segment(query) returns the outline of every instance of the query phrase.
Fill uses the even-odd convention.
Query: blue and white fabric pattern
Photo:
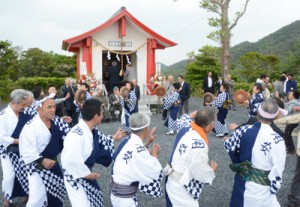
[[[224,147],[232,160],[233,164],[240,163],[247,161],[251,162],[252,166],[257,169],[269,172],[268,177],[270,181],[270,186],[261,185],[251,181],[244,181],[241,176],[237,173],[235,177],[230,206],[239,206],[243,207],[252,206],[254,202],[256,206],[280,206],[275,195],[280,189],[282,182],[282,175],[285,165],[286,155],[284,139],[274,131],[269,125],[257,122],[253,125],[247,125],[237,128],[231,135],[231,137],[224,142]]]
[[[214,129],[217,135],[223,135],[229,132],[228,131],[225,121],[226,118],[228,113],[228,109],[223,107],[225,102],[228,100],[229,100],[229,96],[225,91],[221,93],[220,93],[214,101],[212,101],[212,106],[218,109],[217,117],[217,121],[215,123]]]
[[[164,124],[164,126],[168,127],[168,130],[171,131],[171,130],[175,131],[177,128],[177,115],[179,110],[180,102],[180,96],[178,92],[175,92],[165,98],[164,105],[164,109],[169,110],[169,115],[166,120]]]
[[[257,115],[257,111],[259,106],[264,100],[263,94],[261,93],[256,93],[258,94],[254,94],[249,102],[249,117],[251,116],[255,116]]]
[[[132,90],[129,92],[128,99],[121,98],[120,101],[120,103],[123,109],[122,111],[121,118],[122,125],[121,128],[123,131],[130,132],[129,122],[129,118],[132,113],[134,113],[135,107],[136,107],[137,99],[135,92]]]

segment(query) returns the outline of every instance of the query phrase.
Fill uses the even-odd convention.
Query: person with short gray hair
[[[134,206],[138,206],[136,195],[138,189],[142,192],[153,197],[158,197],[162,196],[161,182],[162,178],[162,166],[157,158],[160,151],[160,145],[156,143],[148,150],[149,145],[156,137],[155,132],[155,128],[150,131],[150,118],[147,114],[134,113],[129,119],[129,125],[131,129],[131,135],[123,140],[114,155],[114,164],[112,170],[112,175],[111,192],[110,196],[113,207]]]
[[[74,85],[74,80],[71,78],[66,78],[65,83],[65,85],[61,87],[60,91],[60,95],[63,97],[66,97],[68,93],[69,94],[69,98],[64,101],[64,108],[65,114],[63,115],[66,115],[72,118],[72,122],[69,124],[72,126],[76,125],[78,122],[78,114],[76,111],[77,108],[75,104],[74,103],[75,96],[77,89],[76,85]]]
[[[194,112],[189,115],[185,114],[181,117],[181,127],[178,132],[172,154],[169,162],[163,171],[166,176],[166,198],[167,206],[192,206],[196,207],[199,206],[198,200],[199,200],[202,189],[204,185],[211,185],[213,180],[215,177],[215,173],[218,169],[218,164],[213,160],[208,164],[209,159],[208,154],[208,140],[207,135],[214,127],[216,119],[216,114],[215,109],[209,106],[206,106]]]
[[[236,173],[234,183],[230,204],[230,206],[270,206],[279,207],[280,205],[277,200],[276,195],[282,184],[282,176],[285,165],[286,157],[286,151],[284,139],[272,129],[271,124],[276,117],[280,114],[286,115],[286,111],[280,108],[273,98],[269,98],[260,104],[257,110],[257,117],[258,121],[252,125],[241,126],[234,131],[229,138],[224,141],[224,147],[233,162],[230,166],[231,170]]]
[[[10,102],[6,108],[0,112],[0,145],[1,165],[3,173],[2,186],[2,190],[4,197],[3,206],[10,206],[10,205],[15,197],[22,197],[28,195],[28,182],[25,167],[19,156],[19,134],[22,128],[19,124],[21,117],[25,108],[32,105],[33,100],[33,96],[32,92],[22,89],[14,89],[10,94]],[[17,182],[20,188],[15,187]]]

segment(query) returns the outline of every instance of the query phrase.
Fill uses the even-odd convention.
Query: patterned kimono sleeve
[[[86,100],[92,99],[93,98],[89,92],[86,92]]]
[[[162,168],[157,158],[151,156],[148,150],[145,150],[140,152],[138,157],[137,164],[138,166],[142,166],[144,167],[138,169],[140,177],[136,179],[139,180],[139,190],[144,193],[150,196],[155,197],[160,197],[163,195],[162,191],[161,182],[163,177],[162,172]]]
[[[218,109],[219,108],[221,107],[226,100],[226,94],[227,93],[223,92],[219,94],[216,99],[212,102],[212,106]]]
[[[178,131],[182,128],[187,126],[191,126],[190,125],[192,121],[191,117],[187,114],[183,114],[180,118],[181,119],[177,119],[177,124],[176,122],[177,127],[177,131]]]
[[[129,111],[130,113],[133,112],[136,106],[137,98],[134,92],[135,91],[130,91],[129,96],[129,106],[128,104],[129,108]]]
[[[282,182],[282,175],[285,167],[286,155],[285,145],[284,140],[281,136],[277,134],[273,134],[273,139],[271,152],[273,165],[269,174],[268,177],[271,183],[270,190],[272,194],[276,194],[279,190],[281,188]]]
[[[170,107],[174,105],[173,104],[178,100],[178,93],[173,93],[173,94],[166,97],[164,101],[164,109],[169,110],[167,109],[172,108]]]
[[[252,98],[249,103],[249,107],[252,112],[255,113],[257,112],[259,106],[264,99],[262,94],[260,93],[259,93],[254,96]]]
[[[106,135],[103,133],[95,129],[94,128],[95,132],[94,131],[96,137],[97,135],[99,142],[100,153],[98,156],[97,163],[107,167],[111,164],[113,158],[114,150],[114,141],[111,135]]]
[[[34,106],[26,107],[23,112],[23,113],[29,115],[33,118],[37,113],[37,106],[33,105]]]
[[[250,126],[251,125],[246,125],[240,127],[233,132],[232,133],[230,137],[224,143],[224,147],[227,152],[229,155],[233,163],[235,163],[239,162],[239,154],[240,144],[240,140],[243,135]]]
[[[67,123],[61,118],[57,116],[56,115],[53,119],[54,124],[57,126],[58,126],[59,129],[62,133],[63,131],[64,136],[62,136],[62,139],[64,139],[66,135],[71,129],[68,123]]]

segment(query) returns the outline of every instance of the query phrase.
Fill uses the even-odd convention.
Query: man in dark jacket
[[[189,111],[189,107],[190,89],[190,84],[185,82],[184,79],[185,78],[181,75],[179,75],[178,78],[178,82],[179,82],[181,86],[179,90],[180,97],[181,101],[181,103],[179,111],[179,115],[181,115],[187,113],[188,115]]]
[[[212,77],[212,73],[210,70],[208,73],[208,76],[204,78],[203,83],[203,84],[202,88],[204,93],[210,92],[210,93],[214,94],[214,88],[215,84],[214,81]]]
[[[74,103],[75,94],[77,90],[77,88],[76,86],[71,84],[71,78],[67,78],[65,81],[65,85],[61,87],[61,91],[62,97],[66,97],[69,92],[70,97],[69,98],[65,100],[64,105],[66,111],[66,115],[71,117],[72,118],[72,122],[69,124],[72,126],[76,125],[78,122],[78,114],[76,111],[76,107]]]
[[[120,78],[119,76],[120,70],[117,66],[117,61],[112,61],[112,65],[113,66],[109,67],[109,80],[110,88],[110,92],[113,92],[113,89],[115,86],[119,87],[120,82]]]

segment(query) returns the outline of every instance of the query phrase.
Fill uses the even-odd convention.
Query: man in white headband
[[[114,155],[114,165],[112,171],[111,196],[111,200],[113,207],[134,206],[139,206],[137,203],[136,193],[138,189],[142,192],[153,197],[158,197],[162,196],[161,185],[160,183],[162,179],[162,168],[157,158],[160,151],[160,146],[155,143],[152,148],[148,150],[148,145],[157,137],[154,135],[155,127],[150,133],[150,119],[149,115],[136,113],[129,118],[129,125],[131,129],[131,135],[122,141]]]
[[[231,137],[224,142],[224,146],[230,157],[233,163],[229,167],[236,173],[235,177],[230,206],[266,206],[279,207],[280,205],[277,200],[276,195],[280,188],[282,183],[282,174],[285,166],[286,154],[284,139],[272,129],[270,125],[279,114],[286,114],[286,112],[279,107],[274,99],[270,98],[261,103],[258,109],[257,117],[258,121],[252,125],[247,125],[237,128],[231,135]]]
[[[29,199],[26,207],[47,206],[55,206],[59,207],[63,205],[65,190],[62,171],[58,162],[57,157],[61,152],[63,145],[63,139],[64,137],[70,129],[67,123],[63,122],[63,120],[55,115],[56,104],[52,96],[47,96],[36,102],[37,110],[38,113],[29,121],[25,125],[20,135],[20,154],[22,158],[27,166],[27,172],[29,184]],[[52,187],[54,183],[56,187]]]

